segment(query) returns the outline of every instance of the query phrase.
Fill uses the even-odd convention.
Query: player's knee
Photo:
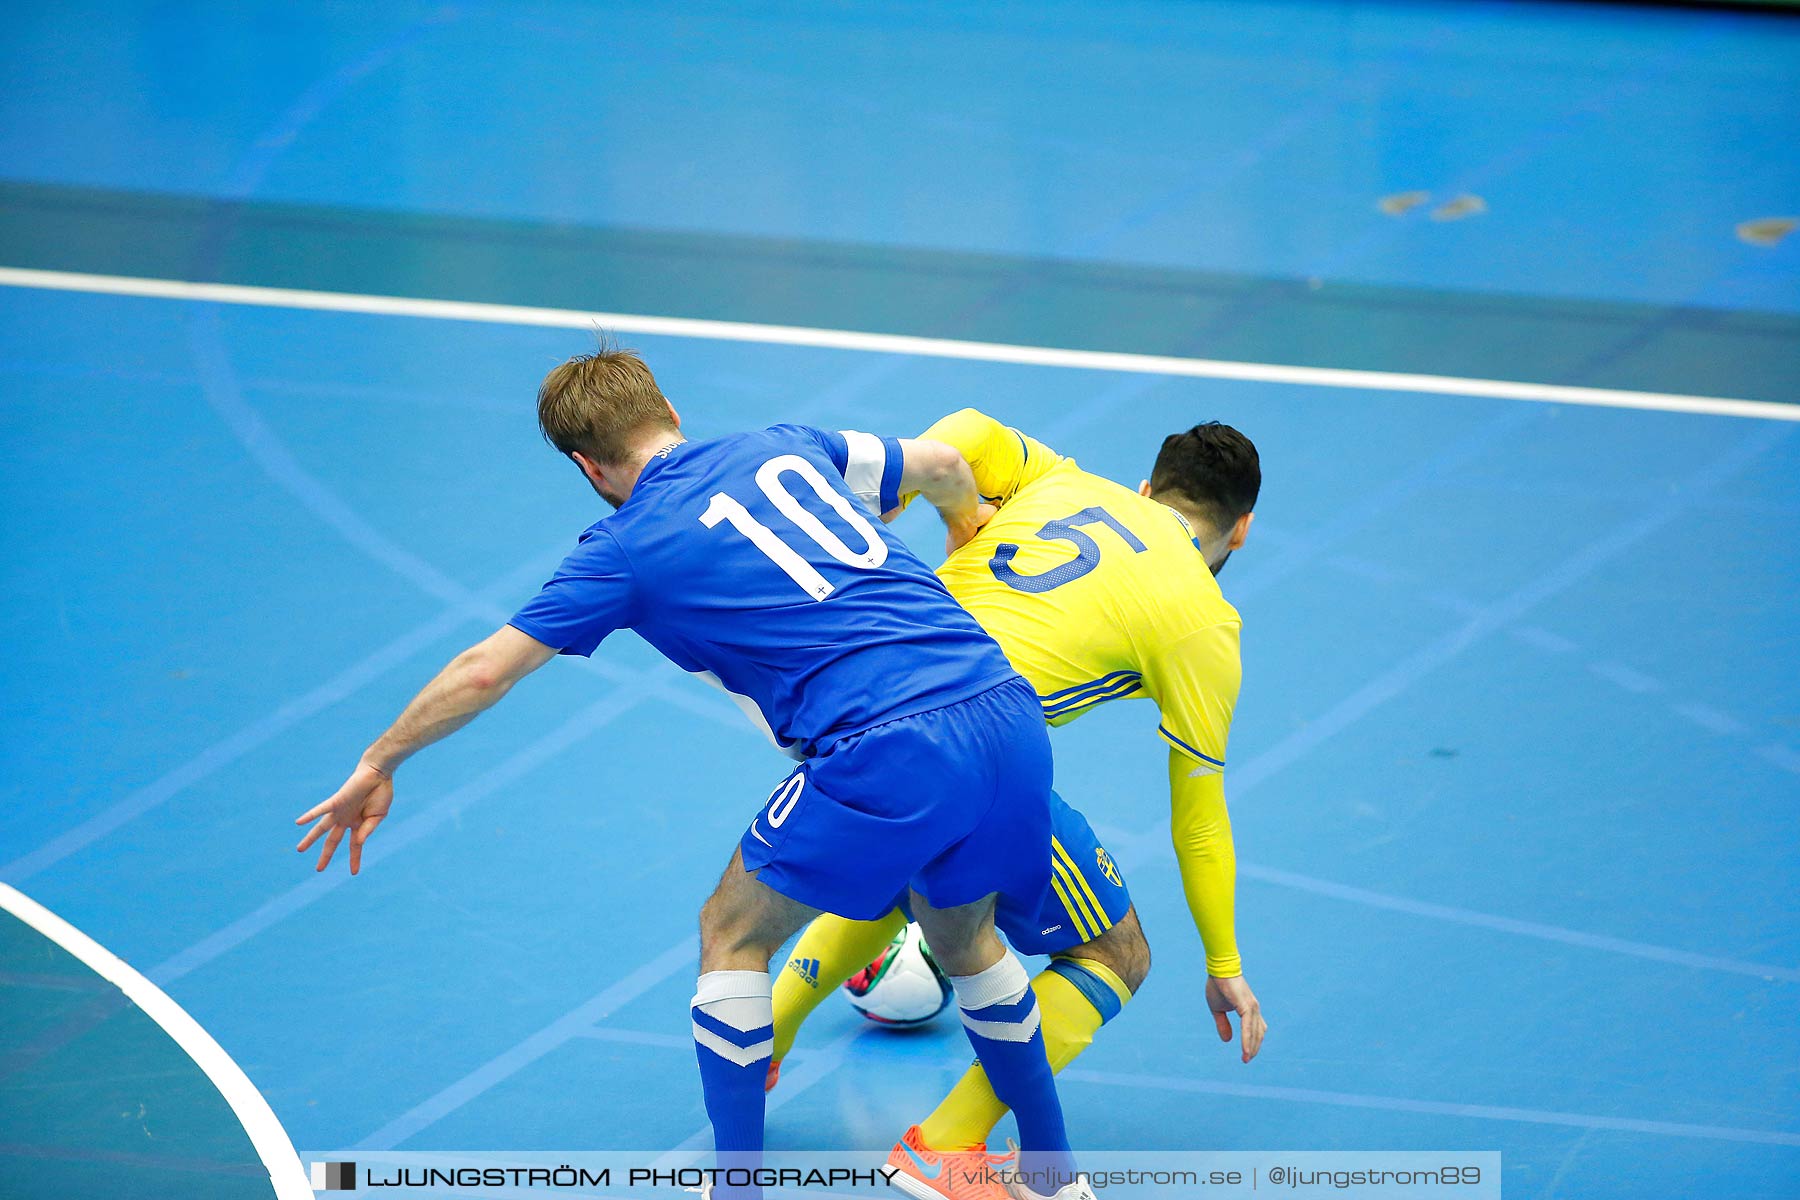
[[[1125,952],[1119,956],[1118,965],[1114,967],[1115,972],[1126,986],[1134,995],[1140,990],[1150,971],[1151,959],[1149,947],[1140,929],[1134,931],[1124,948]]]
[[[1151,964],[1150,949],[1133,908],[1110,929],[1078,952],[1081,956],[1096,959],[1108,967],[1134,995],[1147,978]]]
[[[927,933],[927,940],[932,948],[933,956],[945,973],[953,977],[979,974],[1006,953],[1006,948],[989,926],[984,929],[954,929],[941,934],[935,940]]]

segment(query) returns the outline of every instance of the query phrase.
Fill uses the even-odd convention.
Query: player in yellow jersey
[[[1222,595],[1214,576],[1248,533],[1261,476],[1255,446],[1231,427],[1207,423],[1165,439],[1149,480],[1137,492],[1090,473],[1030,437],[971,408],[934,424],[922,437],[952,445],[968,461],[984,503],[980,533],[952,553],[937,573],[1038,691],[1047,722],[1058,726],[1107,701],[1141,696],[1157,702],[1168,753],[1173,838],[1186,896],[1205,946],[1208,974],[1206,997],[1222,1041],[1233,1039],[1228,1013],[1239,1014],[1242,1061],[1255,1057],[1267,1027],[1242,973],[1234,931],[1235,859],[1222,782],[1228,733],[1240,683],[1239,616]],[[1143,983],[1150,953],[1117,864],[1100,845],[1084,817],[1057,798],[1052,891],[1042,911],[1000,911],[997,920],[1019,951],[1054,956],[1034,981],[1050,1063],[1060,1072]],[[956,1164],[987,1162],[985,1140],[1005,1112],[977,1062],[930,1117],[907,1132],[890,1157],[898,1187],[918,1197],[985,1195]],[[819,1001],[871,960],[906,922],[898,909],[880,922],[855,922],[827,915],[808,928],[776,982],[772,1087],[800,1024]]]

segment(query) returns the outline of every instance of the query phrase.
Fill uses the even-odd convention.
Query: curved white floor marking
[[[276,1200],[312,1200],[314,1193],[291,1141],[263,1097],[231,1057],[190,1015],[144,976],[75,927],[10,886],[0,882],[0,906],[48,938],[119,989],[177,1043],[212,1082],[242,1124],[270,1176]]]

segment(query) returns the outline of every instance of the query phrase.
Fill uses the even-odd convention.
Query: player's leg
[[[952,980],[966,1034],[996,1092],[1016,1115],[1022,1144],[1020,1168],[1036,1185],[1033,1190],[1046,1195],[1055,1193],[1073,1174],[1074,1165],[1041,1030],[1041,1014],[1023,964],[998,938],[993,921],[993,896],[970,904],[940,909],[932,906],[928,898],[915,891],[912,898],[913,912],[938,962]]]
[[[1030,982],[1038,999],[1047,1058],[1053,1072],[1059,1072],[1088,1047],[1101,1027],[1115,1017],[1141,985],[1149,967],[1149,948],[1133,909],[1097,939],[1060,954]],[[993,1131],[1009,1107],[998,1096],[981,1062],[974,1063],[940,1104],[920,1125],[920,1138],[926,1146],[942,1151],[984,1149]]]
[[[1100,843],[1083,815],[1057,796],[1051,796],[1053,885],[1036,906],[1002,896],[995,916],[1001,930],[1020,953],[1052,955],[1052,963],[1031,982],[1039,1003],[1047,1056],[1053,1071],[1060,1071],[1091,1044],[1094,1035],[1129,1001],[1148,973],[1150,953],[1121,871]],[[937,1150],[958,1151],[982,1147],[1007,1109],[980,1063],[976,1063],[919,1129],[923,1144]]]
[[[958,752],[966,766],[939,784],[955,787],[966,805],[985,810],[973,828],[934,857],[914,878],[912,907],[935,956],[952,980],[967,1035],[998,1096],[1012,1109],[1018,1121],[1022,1145],[1020,1168],[1033,1178],[1035,1193],[1056,1194],[1055,1176],[1072,1174],[1073,1163],[1041,1031],[1042,1015],[1023,964],[1000,943],[994,927],[995,900],[1038,913],[1052,887],[1052,760],[1040,702],[1022,678],[970,701],[940,737],[968,739]]]
[[[854,921],[831,914],[821,915],[808,925],[773,984],[774,1042],[771,1073],[793,1047],[800,1026],[821,1002],[857,972],[869,964],[907,923],[904,914],[898,908],[876,921]]]
[[[837,741],[807,761],[778,785],[739,843],[739,856],[707,911],[709,931],[703,931],[705,963],[727,975],[744,974],[725,982],[761,1006],[742,1005],[742,1026],[736,1041],[746,1052],[727,1057],[748,1070],[720,1073],[732,1106],[754,1114],[760,1134],[764,1084],[773,1044],[771,983],[766,972],[770,954],[810,919],[827,911],[855,921],[879,921],[891,912],[918,870],[960,826],[944,827],[961,813],[965,825],[969,818],[950,789],[895,787],[896,779],[930,779],[933,765],[945,755],[943,729],[954,721],[947,717],[934,722],[912,717]],[[760,922],[736,916],[758,910],[730,894],[735,888],[768,907],[778,904],[763,893],[778,893],[790,903]],[[743,1096],[754,1075],[755,1107]]]
[[[773,890],[744,869],[741,849],[735,852],[715,891],[702,908],[700,919],[700,976],[690,1012],[706,1107],[713,1128],[719,1168],[754,1168],[758,1163],[764,1135],[764,1084],[772,1043],[772,1004],[768,965],[775,950],[819,911]],[[722,1187],[713,1192],[716,1197],[760,1195],[759,1190]]]
[[[1028,1152],[1052,1156],[1046,1170],[1066,1170],[1069,1156],[1053,1079],[1044,1052],[1035,1000],[1022,966],[1000,944],[993,930],[991,897],[998,892],[1041,904],[1049,882],[1051,756],[1039,701],[1025,680],[1017,678],[966,701],[892,722],[831,744],[773,794],[765,811],[740,844],[744,865],[777,891],[824,911],[862,920],[882,918],[909,885],[917,896],[915,913],[945,970],[962,975],[959,1000],[984,1026],[966,1026],[977,1053],[988,1059],[993,1083],[1017,1113]]]

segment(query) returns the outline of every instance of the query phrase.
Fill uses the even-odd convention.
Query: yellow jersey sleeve
[[[1169,750],[1169,769],[1172,801],[1171,832],[1186,898],[1205,948],[1208,975],[1226,979],[1243,973],[1235,936],[1235,852],[1221,773],[1214,771],[1195,773],[1193,760],[1179,750]]]
[[[982,499],[988,503],[1001,504],[1010,499],[1021,489],[1063,461],[1062,457],[1038,441],[973,408],[966,408],[941,419],[924,432],[920,437],[946,443],[957,449],[969,464]]]
[[[1234,619],[1220,621],[1180,638],[1161,653],[1147,656],[1144,686],[1161,707],[1160,733],[1170,744],[1169,762],[1172,837],[1187,903],[1205,945],[1209,975],[1225,978],[1243,973],[1235,938],[1235,856],[1222,779],[1230,725],[1241,682],[1238,622]]]
[[[1224,768],[1230,726],[1241,682],[1238,622],[1234,619],[1220,622],[1185,635],[1162,652],[1146,656],[1143,688],[1161,707],[1160,733],[1171,745],[1202,766]]]

